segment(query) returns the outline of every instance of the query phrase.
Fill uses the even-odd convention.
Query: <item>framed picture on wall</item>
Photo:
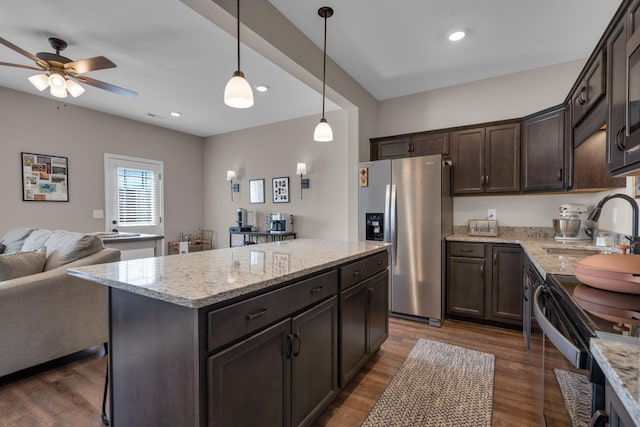
[[[250,179],[249,182],[249,196],[251,204],[256,204],[265,203],[264,194],[264,179]]]
[[[273,178],[272,183],[272,187],[273,203],[289,203],[289,177],[280,177],[278,178]]]
[[[59,156],[21,152],[22,179],[22,195],[23,201],[44,201],[65,202],[69,202],[68,179],[68,158]]]

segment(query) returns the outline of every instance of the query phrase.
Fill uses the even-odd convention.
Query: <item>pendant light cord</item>
[[[322,119],[326,118],[325,117],[325,90],[326,82],[325,84],[326,74],[326,54],[327,32],[327,13],[325,10],[324,15],[324,47],[323,52],[324,50],[323,63],[323,83],[322,106]]]
[[[238,71],[241,70],[240,63],[240,0],[237,0],[237,55]]]

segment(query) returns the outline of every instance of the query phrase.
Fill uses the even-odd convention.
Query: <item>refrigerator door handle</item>
[[[392,260],[392,265],[397,265],[397,201],[397,191],[396,185],[391,185],[390,206],[390,212],[391,216],[390,220],[391,232],[391,242],[393,245],[391,250]]]
[[[385,190],[384,218],[384,222],[383,239],[385,243],[391,243],[391,237],[390,214],[390,209],[391,189],[391,185],[387,184]]]

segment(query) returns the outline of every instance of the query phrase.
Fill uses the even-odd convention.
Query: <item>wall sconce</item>
[[[303,175],[306,175],[307,173],[306,163],[297,163],[297,169],[296,174],[300,175],[301,187],[301,199],[303,198],[302,189],[307,188],[309,188],[309,178],[303,179]]]
[[[227,173],[227,181],[231,182],[230,190],[231,188],[231,201],[233,201],[233,193],[235,192],[239,192],[239,185],[238,183],[234,184],[233,181],[236,177],[236,174],[234,170],[228,170]]]

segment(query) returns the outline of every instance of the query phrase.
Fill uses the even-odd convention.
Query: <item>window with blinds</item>
[[[158,211],[156,203],[157,199],[158,183],[158,175],[153,171],[119,167],[117,169],[117,206],[118,222],[121,227],[138,226],[152,226],[158,224]]]

